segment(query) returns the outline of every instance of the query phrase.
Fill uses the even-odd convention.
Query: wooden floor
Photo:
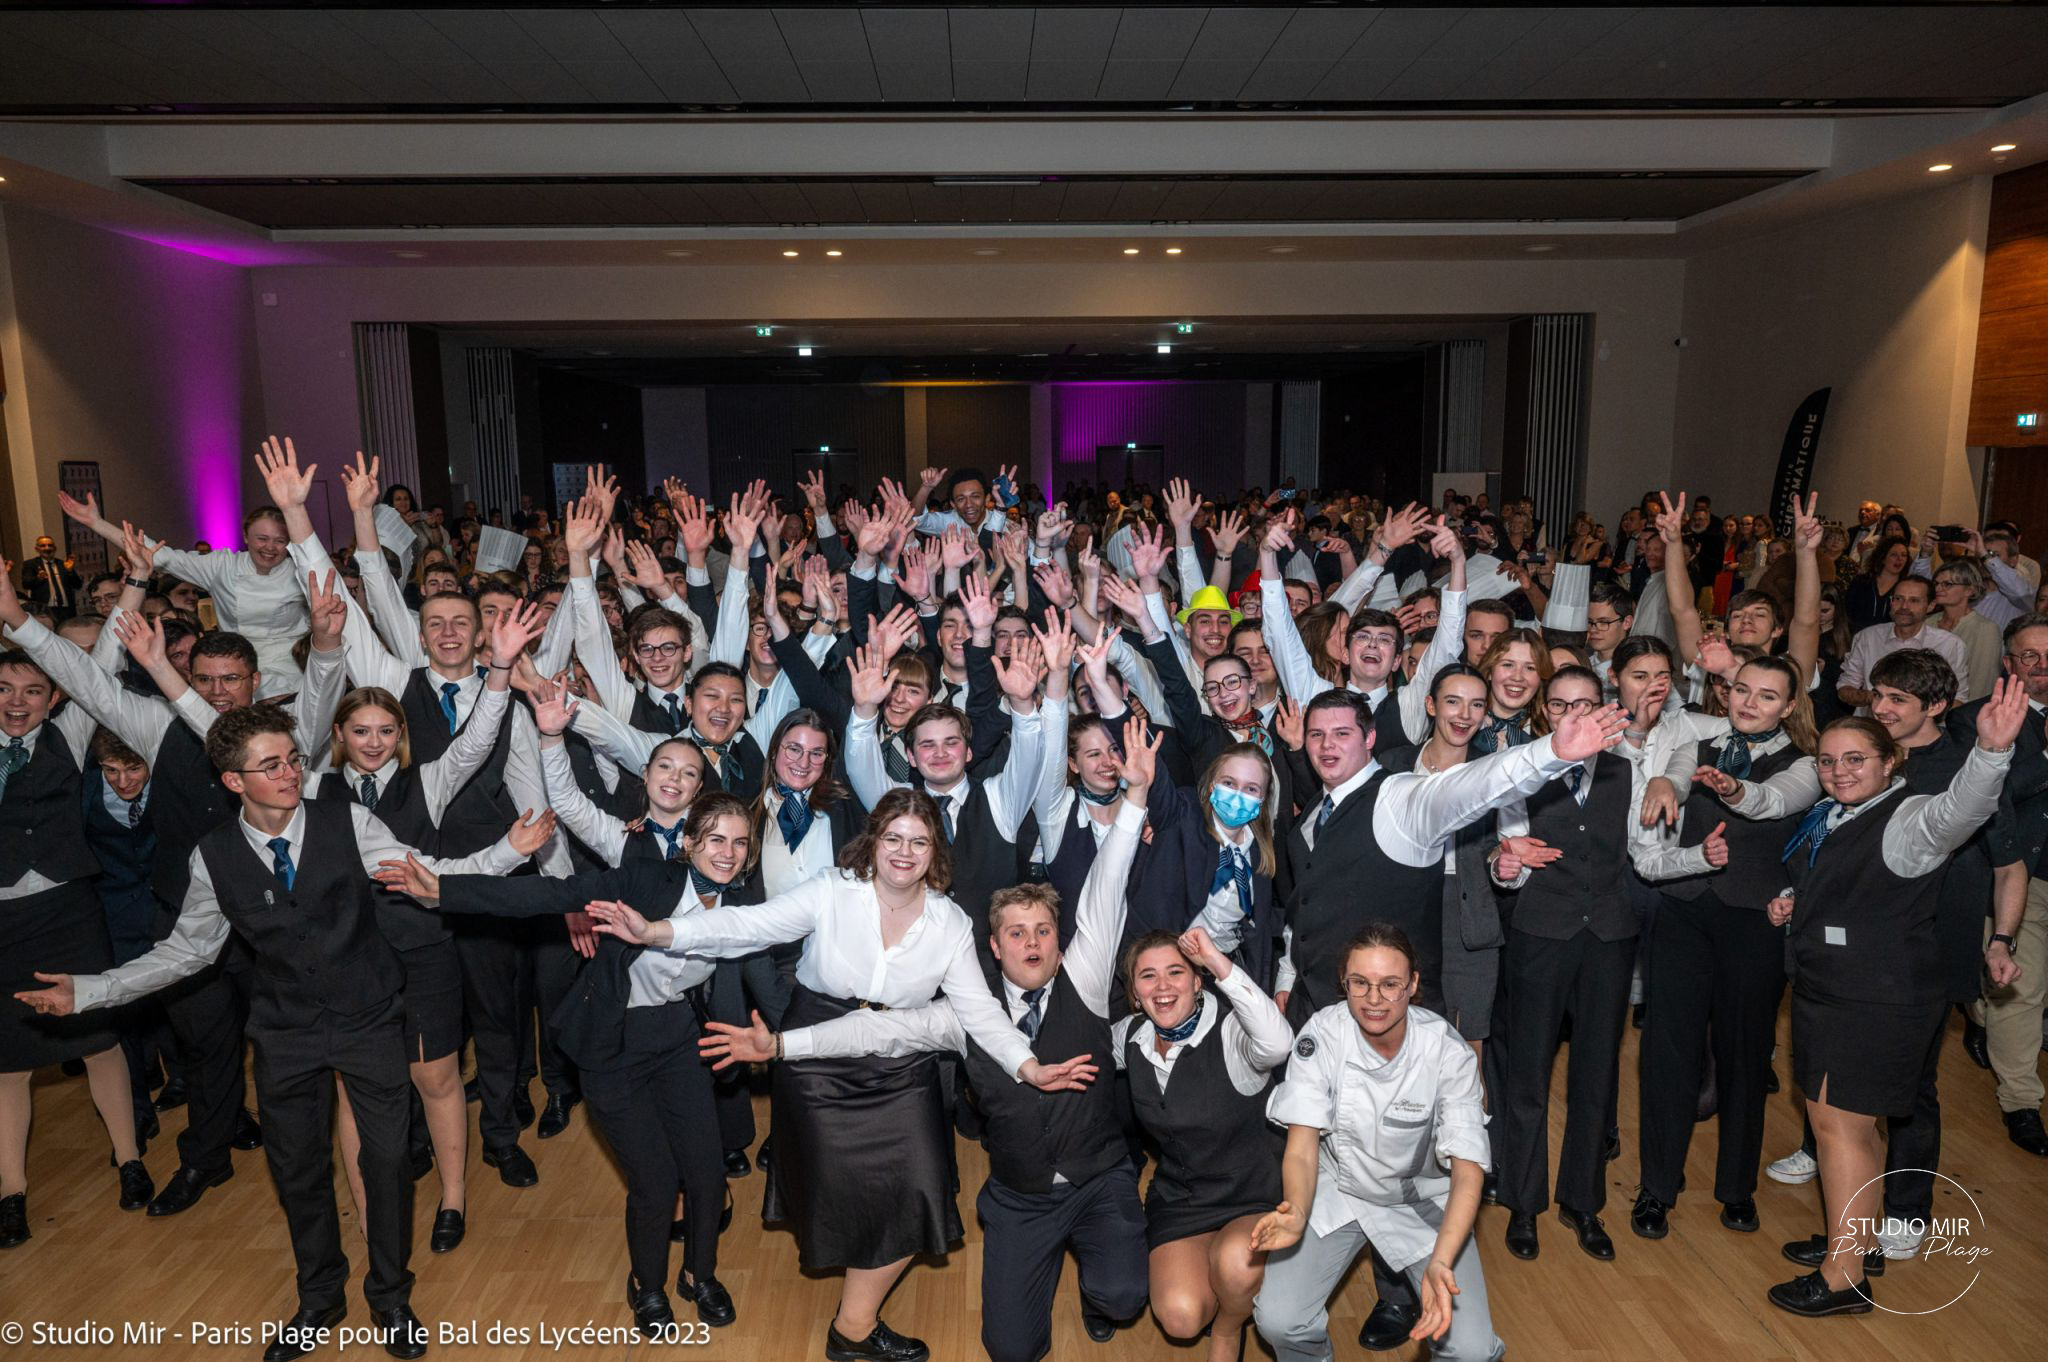
[[[1553,1214],[1544,1218],[1542,1258],[1520,1263],[1500,1247],[1506,1212],[1484,1208],[1479,1231],[1497,1330],[1516,1359],[1733,1359],[1951,1359],[1974,1362],[2043,1356],[2048,1314],[2048,1167],[2006,1141],[1988,1075],[1968,1063],[1952,1033],[1941,1069],[1946,1126],[1942,1168],[1968,1191],[1938,1182],[1937,1215],[1982,1213],[1975,1264],[1956,1258],[1895,1263],[1878,1285],[1879,1300],[1895,1311],[1928,1311],[1966,1290],[1961,1301],[1933,1313],[1806,1321],[1776,1311],[1763,1293],[1795,1271],[1777,1253],[1781,1241],[1818,1230],[1816,1188],[1761,1183],[1762,1233],[1742,1236],[1720,1228],[1707,1190],[1686,1194],[1663,1242],[1637,1240],[1625,1224],[1635,1185],[1635,1032],[1629,1032],[1623,1062],[1623,1156],[1610,1166],[1608,1217],[1619,1259],[1606,1265],[1583,1256]],[[119,1212],[104,1140],[83,1082],[51,1071],[38,1084],[30,1165],[32,1241],[0,1256],[0,1321],[125,1327],[153,1322],[168,1331],[159,1344],[122,1347],[116,1357],[255,1358],[260,1346],[194,1346],[189,1322],[254,1327],[293,1308],[289,1244],[261,1154],[236,1154],[237,1176],[184,1215],[163,1221]],[[468,1241],[447,1257],[424,1251],[438,1184],[431,1175],[419,1184],[415,1308],[431,1326],[475,1326],[476,1344],[437,1346],[429,1357],[620,1359],[679,1347],[542,1345],[538,1330],[627,1325],[621,1186],[581,1107],[567,1133],[549,1142],[525,1139],[542,1172],[539,1186],[515,1192],[473,1162]],[[760,1174],[733,1183],[739,1212],[723,1242],[721,1274],[740,1311],[737,1324],[714,1334],[705,1355],[740,1362],[819,1358],[838,1279],[801,1275],[792,1238],[759,1224]],[[962,1144],[966,1245],[945,1259],[913,1267],[884,1312],[895,1327],[928,1340],[938,1359],[980,1359],[980,1243],[971,1202],[987,1166],[980,1149]],[[1169,1344],[1147,1318],[1099,1349],[1081,1331],[1071,1269],[1056,1304],[1053,1358],[1198,1359],[1201,1351]],[[1369,1277],[1354,1273],[1332,1311],[1338,1357],[1362,1357],[1355,1335],[1369,1302]],[[350,1324],[367,1322],[359,1285],[365,1259],[344,1183],[336,1181],[353,1269]],[[1791,1150],[1801,1129],[1791,1097],[1772,1099],[1765,1158]],[[1712,1188],[1712,1126],[1693,1141],[1689,1186]],[[147,1158],[160,1181],[175,1167],[175,1112]],[[102,1350],[0,1345],[1,1358],[97,1357]],[[487,1343],[492,1325],[530,1331],[526,1345]],[[1561,1094],[1553,1107],[1553,1156],[1562,1118]],[[1417,1344],[1388,1358],[1423,1357]]]

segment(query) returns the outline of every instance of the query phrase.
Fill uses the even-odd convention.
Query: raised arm
[[[1794,601],[1786,642],[1787,653],[1798,667],[1802,685],[1810,683],[1820,666],[1820,615],[1821,585],[1818,552],[1825,529],[1815,515],[1818,493],[1810,494],[1802,510],[1795,497],[1793,537],[1795,560]]]
[[[1279,565],[1280,550],[1292,547],[1292,539],[1277,516],[1270,524],[1260,554],[1261,625],[1268,651],[1285,692],[1304,706],[1321,693],[1334,687],[1317,671],[1293,620]]]
[[[168,704],[127,690],[72,643],[55,634],[27,614],[14,591],[11,563],[0,562],[0,622],[12,635],[15,644],[27,652],[64,693],[153,765],[158,747],[174,718]]]
[[[1683,539],[1687,494],[1682,490],[1674,507],[1668,493],[1660,493],[1664,508],[1656,517],[1656,527],[1666,546],[1664,572],[1668,608],[1676,637],[1676,653],[1681,660],[1691,660],[1698,652],[1703,632],[1685,558]]]
[[[1082,1000],[1099,1016],[1109,1017],[1117,951],[1123,937],[1130,876],[1146,817],[1146,804],[1163,735],[1155,731],[1147,737],[1143,723],[1134,719],[1126,724],[1123,774],[1128,786],[1114,821],[1089,870],[1076,906],[1075,933],[1064,955],[1063,966]]]
[[[2028,710],[2025,689],[2020,678],[2001,678],[1978,713],[1977,741],[1945,792],[1916,800],[1902,809],[1885,831],[1883,850],[1885,863],[1895,874],[1910,878],[1933,873],[1996,811],[2005,773],[2011,764],[2016,740]]]
[[[1037,711],[1035,691],[1044,664],[1036,640],[1019,640],[1008,663],[994,659],[999,685],[1011,703],[1010,744],[1003,768],[988,785],[990,814],[1004,839],[1013,839],[1025,815],[1031,811],[1033,794],[1040,777],[1042,746],[1042,721]]]

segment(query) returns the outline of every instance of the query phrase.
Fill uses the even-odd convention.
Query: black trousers
[[[1887,1121],[1888,1142],[1884,1181],[1886,1214],[1905,1220],[1925,1220],[1931,1217],[1935,1180],[1941,1149],[1941,1113],[1937,1077],[1940,1046],[1931,1047],[1912,1112],[1905,1119],[1891,1118]]]
[[[1051,1309],[1068,1248],[1077,1258],[1081,1295],[1089,1305],[1112,1320],[1130,1320],[1143,1311],[1149,1297],[1148,1247],[1136,1168],[1127,1161],[1080,1184],[1055,1184],[1048,1193],[1023,1193],[989,1177],[977,1198],[977,1213],[985,1232],[982,1283],[983,1347],[993,1362],[1037,1362],[1049,1353],[1052,1333]]]
[[[1640,1050],[1640,1153],[1643,1190],[1666,1204],[1675,1204],[1693,1131],[1704,1068],[1711,1058],[1718,1097],[1718,1152],[1714,1196],[1729,1204],[1754,1197],[1761,1156],[1771,1056],[1784,986],[1784,932],[1755,907],[1725,905],[1710,891],[1696,901],[1668,897],[1660,907],[1646,953],[1659,984],[1648,1000]]]
[[[1566,1016],[1571,1017],[1572,1037],[1568,1062],[1566,1126],[1556,1185],[1556,1203],[1584,1214],[1598,1214],[1606,1205],[1605,1151],[1610,1110],[1615,1100],[1620,1039],[1626,1021],[1635,938],[1607,942],[1584,930],[1567,940],[1550,940],[1511,927],[1506,952],[1512,1046],[1507,1057],[1506,1094],[1498,1187],[1499,1202],[1514,1212],[1537,1215],[1549,1207],[1548,1109],[1552,1072]]]
[[[558,919],[533,919],[535,928],[547,929],[528,953],[532,979],[532,991],[538,1014],[538,1073],[549,1096],[566,1098],[580,1091],[576,1068],[557,1043],[554,1014],[576,980],[582,961],[571,946]],[[527,1053],[522,1047],[522,1063]]]
[[[187,1126],[178,1136],[179,1166],[210,1176],[231,1167],[231,1143],[245,1096],[243,1055],[248,1011],[241,976],[217,962],[160,995],[162,1009],[175,1041],[187,1093]],[[238,949],[232,941],[226,950]]]
[[[468,915],[449,916],[462,969],[466,1018],[474,1047],[480,1103],[479,1123],[482,1147],[488,1152],[504,1151],[517,1144],[521,1129],[513,1107],[513,1093],[520,1067],[521,1017],[532,1008],[525,957],[528,935],[524,921]]]
[[[599,1129],[616,1158],[626,1183],[625,1228],[633,1271],[641,1290],[665,1287],[675,1197],[680,1188],[685,1196],[684,1270],[696,1281],[716,1274],[719,1227],[726,1187],[709,1067],[698,1057],[699,1026],[688,1003],[627,1009],[626,1049],[617,1067],[582,1071],[582,1092]]]
[[[722,1150],[746,1150],[752,1147],[757,1132],[752,1102],[751,1070],[749,1066],[738,1065],[713,1075],[716,1115]]]
[[[412,1240],[413,1186],[406,1153],[410,1084],[399,1004],[366,1018],[323,1018],[315,1025],[274,1030],[252,1027],[256,1085],[265,1123],[265,1153],[286,1217],[296,1263],[299,1309],[317,1311],[343,1306],[350,1266],[343,1250],[334,1191],[332,1132],[336,1073],[344,1080],[361,1141],[359,1163],[365,1188],[364,1225],[370,1256],[364,1294],[373,1311],[408,1304],[414,1278],[407,1268]]]

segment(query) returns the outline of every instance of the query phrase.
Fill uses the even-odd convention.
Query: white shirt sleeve
[[[1804,812],[1812,807],[1823,795],[1813,757],[1802,757],[1790,767],[1760,781],[1741,781],[1741,801],[1732,806],[1733,811],[1749,820],[1770,820]]]
[[[419,772],[430,819],[437,826],[455,795],[475,772],[487,762],[496,745],[510,691],[494,691],[486,684],[478,693],[467,720],[440,757],[421,765]]]
[[[599,809],[582,793],[575,780],[566,746],[559,742],[541,747],[541,768],[548,805],[554,809],[562,826],[613,867],[620,865],[627,838],[625,826],[619,819]]]
[[[710,649],[711,661],[731,664],[744,670],[750,621],[748,605],[751,584],[746,563],[735,561],[728,566],[724,588],[719,598],[718,612]]]
[[[1034,1059],[1030,1043],[1009,1018],[1006,1010],[990,991],[975,952],[972,931],[961,934],[953,957],[947,963],[943,986],[964,1031],[1014,1080],[1023,1066]]]
[[[1121,942],[1127,908],[1127,888],[1147,810],[1125,799],[1088,872],[1076,909],[1076,927],[1062,964],[1080,997],[1097,1016],[1108,1017],[1118,947]]]
[[[564,613],[570,614],[576,655],[581,660],[599,705],[622,720],[630,717],[636,691],[619,664],[592,580],[587,578],[571,578],[561,606],[556,613],[558,621]]]
[[[1492,1165],[1478,1059],[1470,1046],[1454,1039],[1442,1047],[1436,1105],[1434,1146],[1439,1163],[1448,1171],[1452,1159],[1463,1159],[1476,1164],[1484,1171]]]
[[[1412,742],[1419,743],[1427,738],[1431,727],[1426,705],[1435,676],[1445,667],[1463,656],[1463,634],[1468,592],[1446,588],[1440,592],[1439,620],[1431,640],[1418,663],[1414,677],[1396,695],[1403,732]]]
[[[411,667],[426,666],[428,660],[421,644],[419,617],[406,602],[401,588],[391,574],[381,551],[374,553],[356,552],[353,557],[361,575],[364,593],[374,625],[394,656]],[[300,576],[301,590],[305,578]]]
[[[401,696],[408,682],[413,666],[389,651],[379,637],[371,621],[349,592],[343,591],[341,597],[345,609],[344,638],[347,672],[359,686],[377,686]],[[317,536],[292,543],[289,551],[301,580],[306,572],[317,573],[324,579],[334,566]]]
[[[673,923],[674,939],[668,950],[725,958],[740,956],[775,945],[802,940],[816,931],[827,903],[843,881],[836,875],[819,875],[759,904],[722,906],[715,912],[696,914]],[[984,981],[981,992],[988,991]]]
[[[850,719],[846,732],[845,758],[848,780],[857,799],[867,808],[872,808],[892,789],[900,786],[888,776],[879,736],[877,718],[854,715]]]
[[[1234,1087],[1242,1094],[1251,1095],[1262,1089],[1272,1071],[1287,1061],[1296,1037],[1274,1000],[1266,995],[1242,968],[1233,968],[1227,977],[1215,981],[1216,987],[1232,1004],[1231,1014],[1222,1022],[1225,1065]]]
[[[430,871],[438,876],[473,874],[503,876],[516,869],[527,859],[511,847],[508,838],[502,837],[491,845],[467,856],[452,858],[428,855],[400,840],[374,813],[356,801],[350,801],[349,806],[357,844],[364,870],[373,873],[383,861],[401,861],[408,855],[414,856]]]
[[[994,780],[987,782],[990,810],[998,830],[1006,840],[1013,840],[1024,817],[1031,809],[1033,796],[1040,774],[1042,726],[1039,711],[1028,714],[1012,713],[1011,718],[1011,743],[1004,767]]]
[[[1334,687],[1317,672],[1290,613],[1283,580],[1269,580],[1262,574],[1260,587],[1262,629],[1268,650],[1284,691],[1304,708],[1318,695]]]
[[[67,639],[57,636],[32,616],[10,632],[15,644],[27,652],[66,695],[153,766],[163,737],[173,721],[173,711],[164,701],[128,690]],[[77,755],[82,763],[85,759],[82,748]]]
[[[1975,745],[1945,792],[1930,796],[1911,796],[1884,832],[1883,851],[1886,867],[1901,878],[1915,878],[1934,873],[1996,810],[2004,776],[2013,758],[2013,749],[1993,753]]]
[[[521,812],[541,813],[548,807],[546,790],[539,767],[538,734],[529,710],[522,705],[513,710],[504,775],[505,789]],[[575,868],[568,852],[566,838],[558,830],[533,859],[542,873],[553,877],[564,878],[574,874]]]
[[[1343,1060],[1338,1047],[1323,1036],[1314,1034],[1318,1029],[1312,1021],[1304,1027],[1302,1034],[1315,1042],[1307,1045],[1305,1054],[1300,1046],[1288,1063],[1285,1079],[1273,1089],[1266,1102],[1267,1121],[1280,1126],[1303,1126],[1327,1132],[1336,1128]]]
[[[1444,838],[1516,796],[1526,797],[1577,763],[1556,756],[1550,736],[1483,757],[1436,774],[1402,773],[1387,776],[1374,811],[1374,835],[1388,855],[1402,864],[1420,868],[1442,860]],[[1504,816],[1502,834],[1508,835]]]
[[[1358,606],[1365,601],[1377,583],[1384,570],[1383,565],[1370,562],[1370,546],[1367,556],[1330,594],[1327,599],[1341,605],[1348,611],[1355,611]],[[1262,595],[1264,581],[1262,576]]]
[[[577,705],[572,718],[572,727],[624,770],[635,773],[643,771],[654,749],[665,738],[633,727],[621,717],[604,706],[585,703]]]
[[[227,920],[220,908],[202,854],[196,849],[190,853],[190,878],[183,906],[170,935],[145,954],[102,974],[74,976],[74,1006],[78,1012],[120,1004],[165,988],[199,972],[218,959],[231,931]]]
[[[344,691],[346,650],[345,645],[328,652],[309,650],[293,710],[296,740],[300,749],[310,758],[327,750],[330,745],[334,717]]]
[[[875,1057],[897,1058],[924,1052],[965,1052],[965,1034],[951,1005],[943,998],[925,1007],[885,1010],[859,1009],[822,1023],[782,1033],[784,1059]]]

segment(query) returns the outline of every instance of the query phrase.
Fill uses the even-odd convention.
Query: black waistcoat
[[[190,876],[190,854],[206,835],[236,819],[240,805],[221,783],[220,775],[205,752],[204,741],[179,719],[163,735],[152,770],[152,787],[157,793],[153,814],[158,836],[158,850],[152,882],[159,898],[174,912],[182,907]]]
[[[425,791],[415,765],[395,771],[372,811],[402,843],[429,854],[438,854],[436,831],[429,814]],[[378,926],[393,947],[402,951],[418,949],[453,939],[440,912],[423,907],[412,897],[375,885]],[[319,800],[341,803],[360,802],[360,787],[338,772],[330,772],[321,777]]]
[[[84,835],[102,874],[97,886],[104,900],[140,892],[153,899],[149,887],[156,851],[154,808],[158,792],[152,787],[140,821],[132,825],[109,814],[104,802],[105,779],[97,769],[83,774],[80,793]]]
[[[573,779],[578,789],[597,809],[625,821],[639,817],[645,808],[644,787],[639,778],[619,768],[615,789],[607,790],[593,749],[587,739],[572,730],[563,736]],[[582,873],[606,868],[604,859],[569,833],[566,842],[576,872]]]
[[[628,722],[630,726],[645,732],[666,736],[676,736],[689,726],[690,717],[683,691],[676,692],[679,720],[672,720],[666,703],[657,704],[644,689],[636,687]]]
[[[1629,939],[1639,934],[1639,919],[1629,896],[1630,863],[1628,845],[1633,809],[1630,762],[1605,751],[1594,759],[1590,791],[1582,807],[1561,776],[1549,782],[1527,800],[1529,835],[1564,853],[1557,861],[1535,870],[1519,893],[1512,912],[1513,927],[1544,939],[1567,940],[1585,930],[1603,942]]]
[[[11,775],[0,801],[0,885],[15,885],[32,869],[54,883],[87,879],[100,869],[86,840],[81,805],[83,780],[80,760],[58,728],[46,722],[41,728],[30,761]]]
[[[976,924],[977,938],[986,919],[990,901],[996,891],[1016,884],[1023,879],[1023,857],[1017,841],[1003,835],[995,822],[985,783],[971,779],[953,788],[956,801],[964,787],[968,790],[964,801],[957,802],[951,811],[954,829],[951,845],[954,867],[950,895]]]
[[[442,814],[437,845],[440,854],[459,857],[485,849],[498,841],[521,812],[504,788],[504,775],[513,729],[514,711],[509,704],[500,725],[499,737],[485,763],[464,783]],[[405,710],[412,758],[416,762],[434,761],[444,754],[453,741],[438,695],[439,678],[424,668],[414,668],[400,701]]]
[[[1401,926],[1412,940],[1424,979],[1440,977],[1442,922],[1442,860],[1415,867],[1396,862],[1379,847],[1373,831],[1374,811],[1389,774],[1383,769],[1336,808],[1318,835],[1315,849],[1309,849],[1304,829],[1313,826],[1320,800],[1310,801],[1286,840],[1290,874],[1285,906],[1293,934],[1292,956],[1298,975],[1295,989],[1302,1003],[1290,1002],[1290,1011],[1314,1011],[1343,999],[1339,984],[1345,946],[1365,923],[1381,919]]]
[[[1223,1024],[1230,1012],[1228,1002],[1212,991],[1203,1006],[1218,1009],[1215,1022],[1200,1042],[1184,1050],[1175,1061],[1170,1083],[1163,1089],[1137,1038],[1142,1024],[1134,1024],[1125,1043],[1125,1066],[1136,1118],[1161,1151],[1161,1161],[1148,1192],[1148,1203],[1190,1203],[1205,1206],[1277,1205],[1282,1195],[1281,1159],[1286,1135],[1265,1119],[1268,1086],[1252,1096],[1240,1093],[1231,1080],[1224,1057]]]
[[[1684,807],[1681,846],[1698,847],[1719,823],[1727,824],[1723,836],[1729,847],[1729,864],[1719,871],[1668,882],[1658,887],[1678,899],[1695,900],[1710,891],[1724,906],[1763,910],[1788,882],[1782,859],[1783,848],[1807,810],[1801,808],[1779,819],[1752,820],[1731,809],[1702,782],[1694,782]],[[1749,779],[1758,783],[1793,766],[1804,755],[1789,743],[1774,753],[1753,758]],[[1698,763],[1710,766],[1718,763],[1726,739],[1701,746]]]
[[[1084,1183],[1130,1156],[1115,1111],[1115,1083],[1098,1080],[1081,1091],[1049,1093],[1014,1079],[969,1037],[966,1064],[977,1102],[988,1117],[985,1138],[992,1176],[1013,1190],[1037,1195],[1051,1192],[1056,1172],[1072,1184]],[[1030,1047],[1040,1062],[1058,1063],[1086,1054],[1098,1067],[1112,1064],[1111,1023],[1089,1009],[1062,969],[1048,986],[1041,1029]]]
[[[1808,849],[1802,847],[1791,856],[1787,877],[1796,886],[1795,909],[1790,924],[1790,953],[1798,989],[1811,996],[1897,1006],[1931,1002],[1941,997],[1943,985],[1935,923],[1943,870],[1908,880],[1887,868],[1882,851],[1884,833],[1912,791],[1902,789],[1872,810],[1847,821],[1827,837],[1813,865],[1807,866]]]
[[[378,926],[373,883],[363,869],[347,800],[314,799],[304,802],[305,832],[290,890],[274,873],[269,856],[257,854],[237,820],[211,831],[199,845],[223,915],[255,954],[250,1026],[267,1030],[288,1030],[340,1019],[363,1019],[380,1012],[400,993],[402,976],[397,958]]]

